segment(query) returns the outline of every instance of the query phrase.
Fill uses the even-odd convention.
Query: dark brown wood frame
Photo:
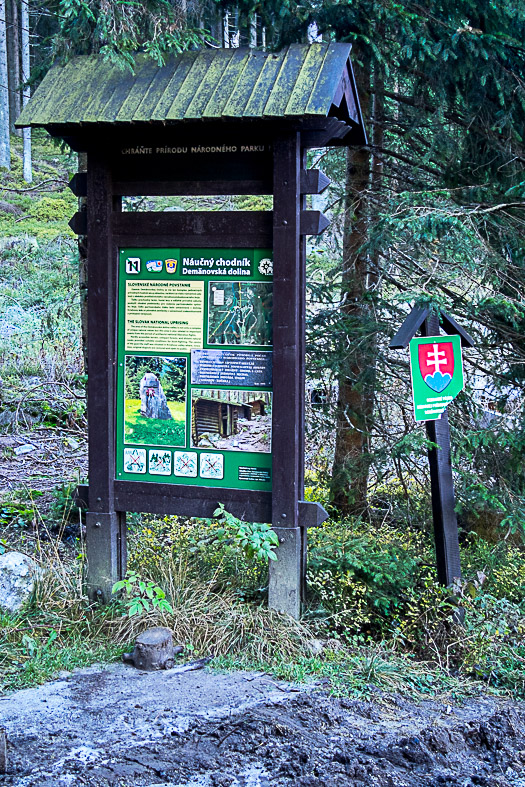
[[[426,431],[428,440],[432,444],[428,451],[430,473],[433,522],[438,580],[444,586],[451,586],[455,579],[461,579],[458,526],[455,508],[455,498],[451,460],[450,430],[447,409],[439,419],[426,421]],[[446,333],[460,335],[462,347],[474,347],[474,340],[452,317],[444,312],[434,313],[430,307],[414,307],[411,311],[389,344],[391,349],[405,349],[419,330],[422,336],[439,336],[442,326]]]
[[[270,522],[279,536],[279,561],[270,568],[270,605],[299,616],[306,564],[306,528],[320,524],[327,516],[320,504],[304,502],[304,391],[306,252],[305,235],[321,232],[328,223],[322,213],[305,210],[305,193],[320,193],[330,181],[321,173],[304,170],[305,154],[299,128],[282,128],[272,138],[271,171],[260,181],[247,172],[246,180],[168,181],[156,177],[147,181],[130,172],[127,180],[115,179],[111,147],[104,153],[84,140],[68,140],[76,148],[88,148],[88,177],[76,176],[71,184],[74,192],[87,195],[87,212],[76,216],[71,225],[88,236],[88,355],[89,485],[78,492],[87,505],[88,592],[92,598],[109,601],[112,584],[123,576],[126,565],[126,511],[211,517],[220,500],[232,514],[245,520]],[[118,248],[125,246],[151,246],[186,247],[274,247],[273,369],[272,492],[188,486],[115,479],[116,370],[117,356],[117,270]],[[122,213],[122,195],[193,194],[273,194],[273,211],[249,212]]]

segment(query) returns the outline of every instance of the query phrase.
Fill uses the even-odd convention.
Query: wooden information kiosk
[[[219,502],[240,519],[271,523],[279,538],[278,558],[270,567],[269,605],[299,617],[305,572],[306,528],[319,525],[327,516],[320,504],[303,502],[304,479],[305,235],[320,233],[329,223],[320,212],[306,209],[306,195],[320,193],[330,182],[320,171],[305,169],[307,148],[335,145],[364,145],[366,141],[347,44],[293,45],[276,54],[246,49],[192,51],[170,57],[163,67],[139,55],[133,75],[98,57],[81,57],[50,70],[19,118],[17,126],[37,126],[66,141],[74,151],[87,151],[87,173],[75,176],[71,185],[77,196],[86,196],[87,210],[77,213],[70,226],[88,240],[88,369],[89,487],[83,490],[87,505],[87,588],[92,599],[109,601],[113,585],[126,571],[126,511],[211,517]],[[273,195],[273,210],[157,211],[123,210],[123,196]]]

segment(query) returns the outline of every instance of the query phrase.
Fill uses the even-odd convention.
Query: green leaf
[[[122,580],[117,582],[112,586],[112,594],[113,594],[119,591],[124,588],[127,584],[126,580]]]

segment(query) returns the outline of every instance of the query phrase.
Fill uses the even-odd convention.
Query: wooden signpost
[[[472,338],[455,320],[445,313],[436,314],[427,308],[413,308],[390,343],[391,349],[402,349],[407,347],[419,330],[423,337],[434,337],[432,345],[437,347],[431,351],[431,357],[436,359],[429,370],[432,376],[448,374],[451,379],[430,380],[426,385],[433,401],[429,410],[428,401],[420,405],[415,398],[415,408],[421,405],[423,413],[426,424],[427,439],[434,445],[428,451],[430,470],[432,506],[438,580],[443,586],[450,586],[456,578],[461,578],[458,531],[451,460],[450,432],[446,407],[450,390],[454,382],[454,370],[449,374],[447,366],[438,363],[440,357],[439,353],[444,351],[439,349],[440,335],[440,323],[447,334],[459,337],[460,344],[464,347],[471,347],[475,344]],[[455,375],[458,380],[458,370],[456,366]],[[456,384],[454,396],[459,392]],[[461,372],[461,388],[463,378]]]
[[[278,560],[270,565],[269,606],[299,617],[305,573],[307,527],[318,526],[327,516],[321,505],[304,501],[305,238],[328,227],[327,217],[306,207],[306,194],[319,194],[330,182],[321,172],[306,169],[306,150],[311,147],[366,144],[366,140],[350,59],[350,46],[345,44],[293,45],[277,54],[241,49],[188,52],[173,57],[161,68],[139,55],[134,75],[126,74],[100,57],[79,58],[50,70],[19,118],[18,126],[41,126],[88,156],[87,175],[77,174],[70,183],[76,195],[87,197],[87,211],[75,214],[70,227],[88,239],[88,357],[89,487],[81,491],[87,503],[88,590],[92,598],[108,602],[113,585],[126,571],[126,511],[211,517],[219,502],[240,519],[271,523],[279,538]],[[123,211],[123,196],[273,195],[273,211]],[[263,418],[269,429],[257,429]]]

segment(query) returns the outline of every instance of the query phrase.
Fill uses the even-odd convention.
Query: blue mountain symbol
[[[448,373],[443,374],[437,370],[433,375],[427,375],[424,379],[425,383],[434,391],[438,393],[442,391],[448,386],[452,379],[451,375]]]

